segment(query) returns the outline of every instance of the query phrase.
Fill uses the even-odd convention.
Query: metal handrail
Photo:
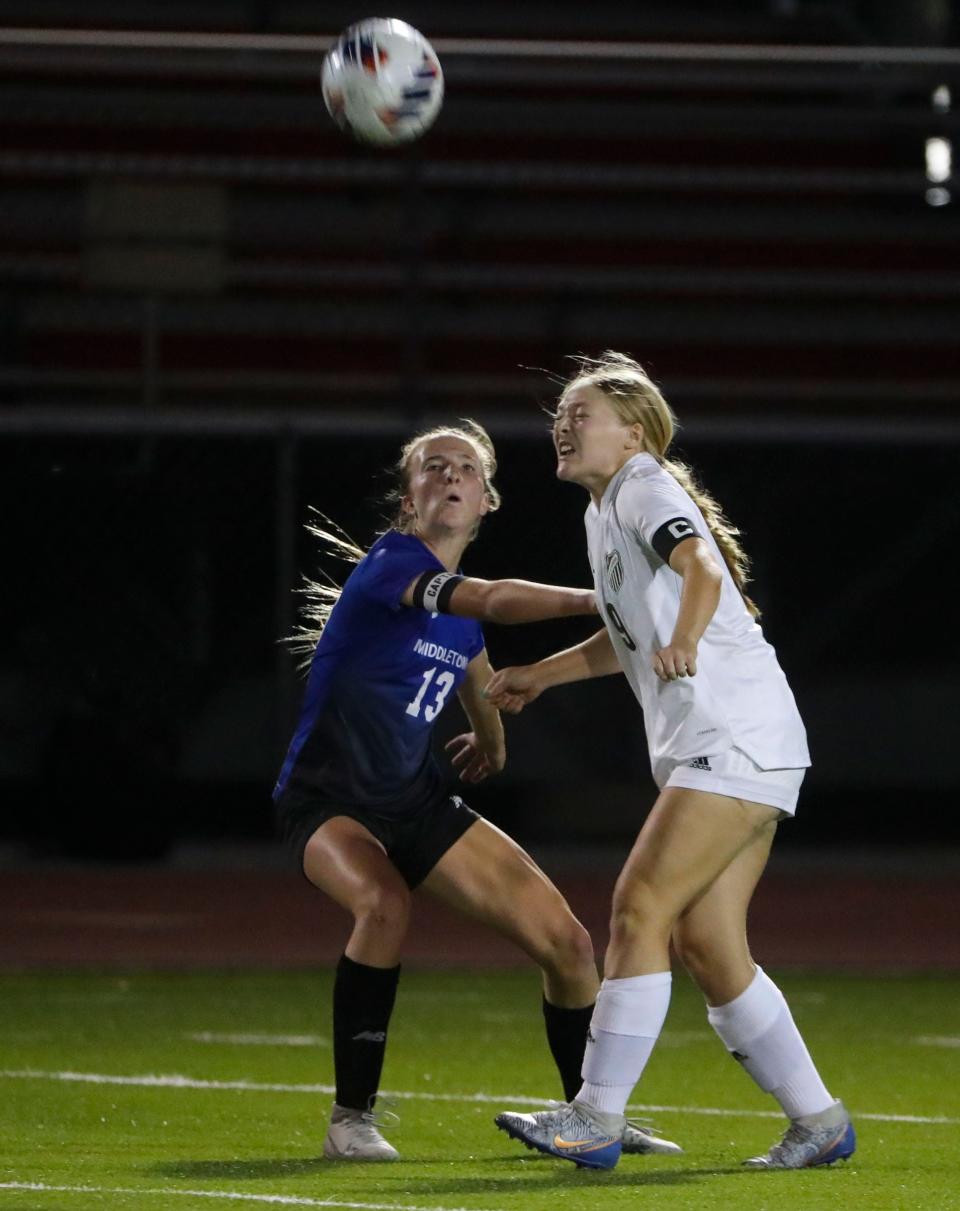
[[[734,63],[831,64],[852,66],[876,64],[902,66],[960,67],[960,49],[919,47],[750,44],[717,44],[447,37],[432,40],[439,55],[540,59],[583,59],[625,61]],[[316,35],[175,31],[49,29],[0,27],[0,45],[69,48],[251,52],[323,55],[337,33]]]

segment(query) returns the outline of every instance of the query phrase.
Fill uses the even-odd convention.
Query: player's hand
[[[653,671],[660,680],[666,682],[689,676],[695,676],[697,669],[697,645],[688,643],[672,643],[654,653],[652,663]]]
[[[544,686],[540,683],[535,665],[507,667],[496,672],[483,691],[483,695],[493,706],[506,713],[517,714],[543,691]]]
[[[454,750],[451,762],[453,768],[459,770],[459,780],[470,783],[477,783],[503,769],[506,758],[505,747],[501,744],[490,747],[481,743],[474,731],[456,736],[444,746],[447,751]]]

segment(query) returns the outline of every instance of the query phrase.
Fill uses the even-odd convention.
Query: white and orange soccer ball
[[[361,142],[378,146],[398,145],[418,139],[433,123],[442,105],[444,86],[440,63],[428,41],[414,28],[402,20],[390,18],[371,18],[349,26],[339,37],[324,59],[321,76],[322,92],[328,110],[338,125]]]

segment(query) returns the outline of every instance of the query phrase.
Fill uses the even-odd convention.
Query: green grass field
[[[685,977],[678,976],[666,1033],[634,1097],[687,1152],[680,1159],[627,1157],[610,1173],[592,1173],[528,1152],[492,1127],[494,1111],[559,1093],[541,1033],[537,978],[532,972],[404,972],[384,1077],[400,1119],[386,1132],[404,1156],[400,1164],[360,1166],[322,1161],[319,1148],[331,1097],[330,972],[260,972],[7,974],[0,976],[0,1211],[82,1211],[97,1208],[201,1208],[222,1205],[546,1211],[553,1208],[667,1208],[808,1209],[960,1208],[960,978],[783,973],[778,977],[830,1088],[844,1098],[856,1117],[861,1146],[853,1161],[823,1170],[789,1173],[745,1171],[738,1162],[772,1143],[782,1129],[771,1104],[726,1055],[707,1025],[701,1004]]]

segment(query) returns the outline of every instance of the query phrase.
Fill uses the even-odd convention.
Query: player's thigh
[[[776,819],[766,824],[717,877],[677,918],[673,931],[674,947],[680,959],[713,1005],[727,1003],[745,989],[754,972],[747,934],[747,914],[754,891],[766,865],[776,829]]]
[[[581,945],[586,936],[560,892],[528,854],[504,832],[484,819],[479,819],[444,855],[422,883],[424,889],[444,902],[516,941],[529,952],[561,934],[571,935]]]
[[[403,879],[389,858],[381,842],[360,822],[346,816],[333,816],[318,827],[308,840],[304,850],[303,870],[309,881],[356,916],[378,906],[398,912],[406,912],[409,904],[409,891]]]
[[[663,920],[674,920],[715,882],[745,848],[749,847],[780,815],[776,808],[713,793],[681,787],[667,787],[662,791],[643,826],[617,882],[614,905],[629,909],[633,901],[645,912]]]

